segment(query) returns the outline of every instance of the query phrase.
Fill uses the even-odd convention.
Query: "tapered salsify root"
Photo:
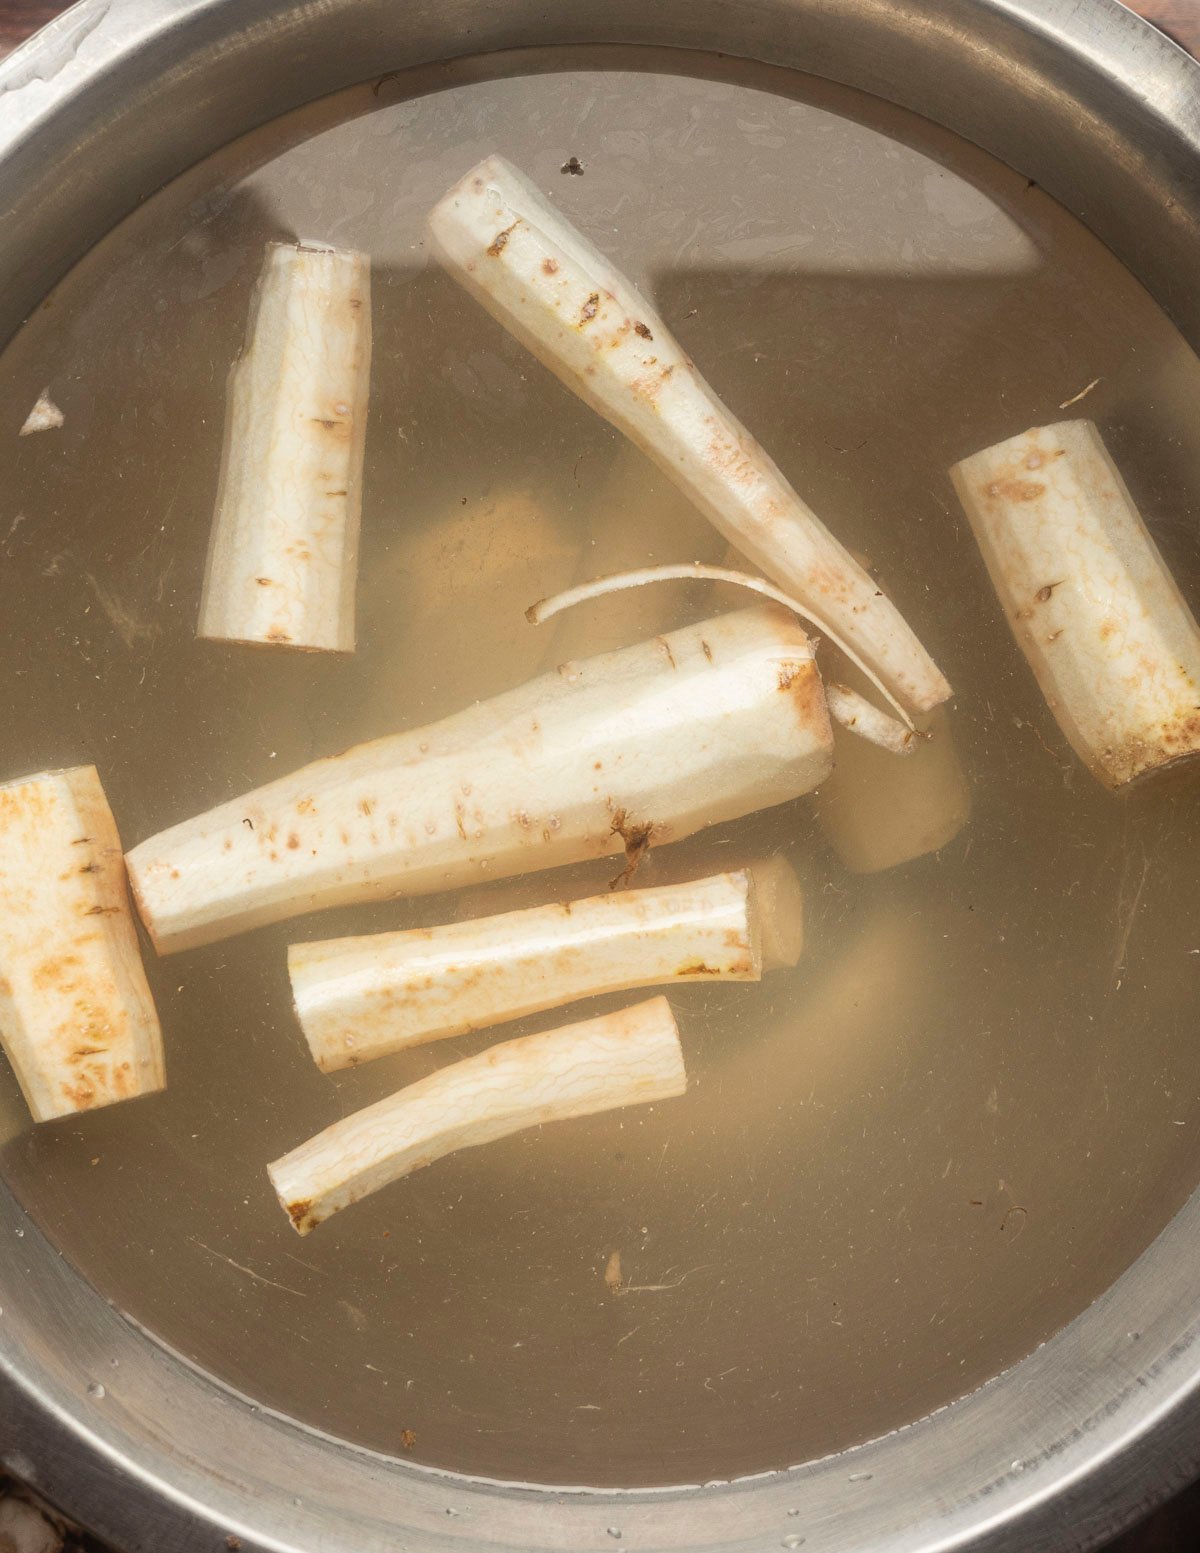
[[[683,1095],[687,1081],[677,1029],[667,999],[660,997],[618,1012],[501,1044],[452,1065],[339,1122],[268,1167],[279,1200],[298,1233],[306,1234],[338,1210],[456,1150],[490,1143],[528,1127],[577,1118],[630,1105],[650,1103]]]

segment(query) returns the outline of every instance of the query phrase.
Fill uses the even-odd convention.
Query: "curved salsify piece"
[[[900,612],[793,489],[770,457],[716,396],[647,299],[510,164],[493,155],[468,172],[432,210],[428,228],[438,256],[448,272],[573,391],[650,456],[718,529],[777,584],[826,620],[909,711],[926,711],[950,697],[950,687]]]

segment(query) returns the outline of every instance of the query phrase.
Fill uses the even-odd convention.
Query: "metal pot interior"
[[[389,1519],[413,1527],[414,1546],[528,1545],[931,1547],[942,1537],[985,1537],[981,1492],[1032,1518],[1023,1478],[1050,1473],[1087,1390],[1163,1357],[1192,1313],[1173,1295],[1170,1222],[1196,1187],[1199,1075],[1190,1013],[1198,810],[1194,781],[1172,780],[1114,801],[1073,761],[1010,639],[944,471],[974,448],[1072,412],[1097,418],[1188,597],[1200,598],[1198,366],[1164,252],[1186,250],[1188,210],[1161,213],[1157,257],[1140,277],[1045,189],[1083,175],[1078,153],[1011,165],[892,100],[910,95],[868,50],[869,94],[846,84],[854,42],[897,25],[865,6],[824,34],[809,7],[778,7],[780,25],[824,42],[830,57],[728,58],[701,17],[684,41],[494,38],[495,50],[427,64],[395,43],[361,85],[363,6],[346,6],[346,34],[324,67],[301,70],[287,114],[275,74],[262,87],[268,121],[204,125],[210,156],[144,172],[166,185],[130,210],[129,166],[64,137],[60,156],[94,168],[87,193],[61,178],[53,269],[87,249],[16,331],[0,365],[2,421],[15,429],[47,383],[67,418],[61,431],[22,441],[9,469],[3,516],[6,774],[95,759],[128,843],[304,761],[496,692],[554,660],[520,612],[587,567],[597,505],[619,489],[647,507],[647,562],[666,484],[429,265],[421,229],[428,206],[477,158],[498,148],[523,167],[653,295],[700,366],[846,542],[869,554],[955,680],[954,742],[970,793],[970,821],[941,855],[873,876],[846,872],[806,801],[681,844],[699,873],[730,857],[785,851],[807,888],[807,947],[799,969],[758,990],[690,988],[678,1003],[695,1084],[680,1108],[574,1124],[452,1159],[297,1242],[270,1194],[264,1163],[321,1126],[486,1041],[467,1039],[329,1079],[313,1068],[293,1023],[282,961],[289,940],[421,923],[603,887],[606,870],[304,921],[149,966],[169,1042],[166,1096],[34,1131],[6,1070],[0,1074],[4,1233],[21,1240],[0,1273],[0,1350],[25,1438],[49,1441],[37,1470],[125,1538],[135,1505],[188,1486],[175,1546],[215,1523],[266,1545],[382,1547]],[[224,390],[265,240],[325,238],[373,255],[375,355],[357,657],[335,664],[196,644],[194,622],[220,447]],[[1026,94],[994,87],[992,116],[1056,112],[1092,87],[1066,36],[1050,105],[1027,18],[964,5],[982,48],[992,29]],[[1137,169],[1121,139],[1089,142],[1091,187],[1115,201]],[[123,1506],[92,1472],[103,1448],[144,1480]],[[218,86],[266,45],[228,18]],[[13,295],[36,289],[31,257],[12,239]],[[34,200],[17,145],[6,164],[15,202]],[[1136,1261],[1129,1322],[1105,1293]],[[618,1491],[627,1497],[489,1489],[484,1482]],[[1030,1403],[1039,1379],[1060,1397],[1059,1415]],[[136,101],[95,137],[129,135]],[[127,6],[124,23],[151,33],[152,7]],[[627,1283],[617,1295],[603,1276],[616,1251]],[[698,552],[711,540],[698,519],[680,541]],[[298,44],[277,17],[276,60]],[[1128,23],[1103,8],[1110,46]],[[1110,82],[1113,125],[1131,111]],[[191,1443],[163,1444],[168,1415]]]

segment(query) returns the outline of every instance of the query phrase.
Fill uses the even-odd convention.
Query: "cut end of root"
[[[913,755],[923,735],[913,727],[903,725],[876,707],[857,692],[842,684],[832,683],[826,686],[826,699],[830,716],[845,729],[894,754],[904,756]]]

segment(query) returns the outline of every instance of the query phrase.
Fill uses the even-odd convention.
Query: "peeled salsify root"
[[[682,981],[757,981],[762,971],[749,874],[732,873],[675,885],[607,894],[431,928],[290,946],[288,958],[295,1008],[315,1061],[325,1072],[351,1066],[422,1043],[458,1035],[591,996]]]
[[[1068,741],[1099,781],[1113,789],[1200,752],[1200,630],[1173,580],[1093,422],[1071,421],[1031,430],[960,462],[950,471],[1009,622]]]
[[[796,966],[801,956],[804,942],[803,889],[792,862],[782,854],[767,854],[722,846],[721,857],[727,876],[745,873],[751,877],[752,924],[757,939],[762,974]],[[528,880],[510,879],[492,885],[465,890],[458,895],[456,921],[467,922],[473,918],[518,910],[531,889]],[[655,851],[645,866],[653,874],[654,890],[696,887],[698,869],[704,866],[692,847]],[[567,872],[542,881],[542,893],[554,907],[562,911],[579,892],[578,883]]]
[[[825,684],[826,697],[831,717],[837,723],[859,737],[894,755],[909,756],[913,754],[920,736],[915,729],[906,727],[876,707],[866,696],[843,683]]]
[[[278,1198],[299,1234],[306,1234],[338,1210],[453,1151],[498,1140],[524,1128],[683,1095],[687,1082],[677,1029],[666,998],[659,997],[619,1012],[503,1043],[443,1069],[336,1124],[267,1167]]]
[[[833,738],[810,643],[794,617],[776,608],[758,605],[598,658],[583,660],[423,729],[374,741],[310,766],[140,844],[127,859],[138,907],[160,953],[182,949],[318,908],[431,892],[624,852],[630,874],[646,848],[805,794],[829,774]]]
[[[198,627],[199,637],[352,653],[355,645],[355,596],[371,345],[369,259],[357,252],[289,244],[270,244],[255,293],[244,351],[230,377],[222,468]]]
[[[718,399],[657,314],[626,277],[548,203],[526,178],[500,157],[490,157],[467,174],[436,206],[430,217],[430,233],[443,266],[559,378],[659,464],[706,517],[772,579],[829,620],[910,711],[928,710],[950,696],[949,686],[899,612],[790,486],[777,466]]]
[[[0,939],[0,1038],[35,1121],[44,1121],[160,1090],[165,1081],[160,1027],[142,967],[127,893],[119,837],[95,768],[81,767],[36,775],[0,786],[0,902],[4,911]]]
[[[864,724],[859,734],[900,753],[907,752],[906,730],[914,729],[911,717],[878,676],[866,666],[849,645],[843,641],[822,616],[765,579],[736,570],[699,563],[675,563],[642,568],[598,578],[537,601],[526,610],[526,618],[537,626],[565,611],[603,597],[620,596],[666,582],[688,582],[705,580],[721,591],[721,597],[744,589],[776,602],[831,637],[843,652],[897,711],[903,720],[903,726],[852,692],[844,691],[839,699],[840,719],[845,725]]]

